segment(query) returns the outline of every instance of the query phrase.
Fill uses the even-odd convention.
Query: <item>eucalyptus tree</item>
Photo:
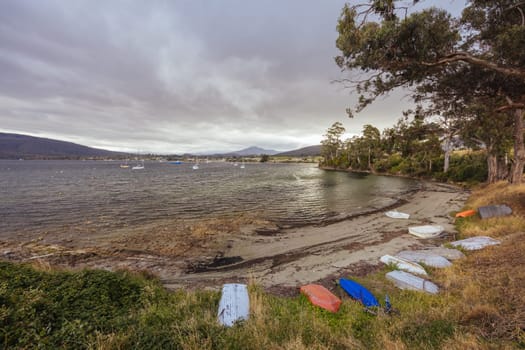
[[[321,154],[324,158],[325,165],[338,167],[340,162],[340,157],[343,144],[341,138],[346,130],[340,122],[336,122],[329,128],[324,136],[326,138],[321,141]]]
[[[362,133],[363,133],[362,140],[367,151],[367,162],[368,170],[373,170],[373,161],[381,157],[382,152],[381,149],[381,134],[379,129],[369,124],[364,125]]]
[[[411,13],[404,7],[395,7],[399,2],[392,0],[375,0],[362,5],[344,6],[338,24],[339,36],[336,43],[342,54],[336,58],[336,62],[342,69],[361,72],[361,76],[344,80],[360,93],[359,103],[354,110],[358,112],[374,101],[377,97],[400,87],[415,89],[424,85],[439,81],[456,70],[473,67],[482,72],[474,85],[495,90],[504,102],[495,108],[494,113],[508,111],[513,112],[514,144],[514,161],[510,182],[521,183],[525,161],[525,146],[523,140],[523,113],[525,106],[525,3],[511,0],[488,1],[484,0],[470,0],[460,19],[455,19],[443,9],[431,8]]]

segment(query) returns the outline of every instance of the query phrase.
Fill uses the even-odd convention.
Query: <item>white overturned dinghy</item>
[[[386,279],[393,281],[396,286],[401,289],[414,290],[419,291],[423,291],[432,294],[438,294],[439,290],[438,286],[433,283],[429,281],[419,277],[403,271],[392,271],[386,274]]]
[[[479,250],[484,248],[488,246],[497,245],[501,243],[500,241],[486,236],[477,236],[470,238],[452,242],[450,244],[455,247],[460,247],[466,250]]]
[[[380,258],[380,261],[387,265],[390,264],[395,265],[398,269],[403,270],[414,273],[424,275],[428,275],[422,266],[414,262],[401,258],[389,255],[385,255]]]
[[[229,327],[233,326],[238,321],[243,320],[247,320],[249,316],[249,298],[246,284],[223,284],[222,293],[218,310],[218,319],[220,324]]]
[[[439,255],[449,260],[454,260],[463,258],[465,256],[462,252],[457,249],[453,249],[442,247],[428,247],[421,250],[422,251],[427,252],[431,254]]]
[[[452,264],[451,262],[442,256],[423,250],[415,250],[413,251],[408,250],[399,252],[396,256],[404,259],[410,261],[418,263],[422,263],[428,266],[438,268],[445,268],[451,266]]]
[[[409,227],[408,229],[409,233],[417,237],[426,239],[429,238],[434,238],[439,236],[444,230],[443,226],[437,225],[422,225],[424,226],[419,226]]]
[[[400,212],[393,210],[395,211],[389,211],[385,212],[385,215],[388,217],[396,219],[409,219],[410,215],[406,213]]]

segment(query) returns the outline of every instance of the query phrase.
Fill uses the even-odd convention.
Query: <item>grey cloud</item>
[[[329,83],[340,74],[333,61],[335,54],[336,22],[344,1],[242,1],[238,0],[154,1],[114,1],[108,2],[5,0],[0,15],[0,126],[3,130],[57,137],[99,147],[160,152],[187,152],[219,149],[223,151],[254,145],[282,150],[305,146],[318,141],[329,126],[338,119],[357,134],[367,121],[383,119],[381,109],[374,110],[374,116],[346,120],[344,109],[352,103],[348,92]]]

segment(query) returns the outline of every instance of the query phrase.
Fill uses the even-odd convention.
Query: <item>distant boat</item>
[[[127,164],[120,164],[120,168],[121,168],[125,169],[131,167]]]
[[[192,166],[193,171],[194,170],[198,170],[199,168],[199,163],[197,157],[195,161],[197,162]]]
[[[246,168],[245,167],[244,159],[243,159],[241,164],[240,167],[242,169]]]
[[[139,163],[132,167],[131,169],[134,170],[141,170],[145,168],[144,163],[144,161],[141,162],[143,163]]]

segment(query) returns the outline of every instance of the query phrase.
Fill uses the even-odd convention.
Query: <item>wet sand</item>
[[[110,270],[125,269],[144,271],[159,277],[167,288],[208,289],[219,289],[224,282],[244,282],[251,280],[278,294],[285,294],[303,284],[319,281],[325,281],[342,276],[362,275],[380,267],[379,257],[385,254],[395,254],[401,250],[437,245],[455,238],[453,219],[448,213],[461,209],[469,194],[454,186],[428,182],[424,182],[421,190],[410,194],[395,206],[397,210],[411,215],[409,220],[392,219],[385,216],[383,210],[322,226],[309,226],[281,229],[269,224],[255,220],[242,220],[235,225],[218,222],[203,226],[174,225],[158,225],[149,232],[121,232],[111,236],[74,240],[50,236],[26,242],[15,241],[0,241],[0,256],[1,260],[32,262],[45,266],[72,268],[101,268]],[[433,240],[423,240],[408,234],[407,227],[426,224],[438,224],[444,226],[446,234],[441,238]]]

